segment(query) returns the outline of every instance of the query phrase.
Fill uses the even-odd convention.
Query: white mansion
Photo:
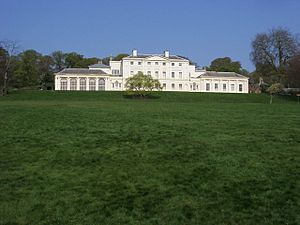
[[[125,90],[125,84],[127,78],[141,72],[159,80],[162,86],[165,91],[200,92],[238,93],[248,93],[248,78],[242,75],[232,72],[214,72],[202,70],[195,67],[195,65],[191,65],[188,59],[175,55],[170,55],[167,50],[162,54],[138,54],[137,50],[133,50],[131,55],[126,57],[119,61],[110,61],[109,66],[100,63],[91,66],[87,69],[67,68],[55,74],[55,90],[102,91],[106,90],[113,91],[120,91]]]

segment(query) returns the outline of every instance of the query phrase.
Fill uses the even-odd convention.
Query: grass
[[[123,99],[121,92],[62,92],[16,91],[5,97],[0,97],[0,225],[65,224],[158,224],[187,225],[198,224],[228,224],[233,225],[268,224],[300,224],[299,198],[300,162],[299,158],[300,144],[300,107],[295,99],[275,97],[274,104],[269,105],[269,96],[259,95],[185,93],[162,93],[161,99],[141,100]]]

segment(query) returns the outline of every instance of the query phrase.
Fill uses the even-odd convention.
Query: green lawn
[[[124,99],[120,92],[62,92],[16,91],[5,97],[0,97],[0,225],[69,224],[127,224],[186,225],[199,224],[223,225],[274,224],[285,225],[300,224],[300,106],[295,99],[275,97],[273,105],[269,105],[269,95],[182,93],[162,93],[160,99],[146,100],[136,100]]]

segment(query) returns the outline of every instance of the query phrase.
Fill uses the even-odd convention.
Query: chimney
[[[164,57],[165,57],[169,58],[170,54],[169,55],[169,51],[165,50],[167,51],[164,51]]]
[[[133,50],[132,51],[132,56],[136,57],[138,54],[137,50],[135,49]]]

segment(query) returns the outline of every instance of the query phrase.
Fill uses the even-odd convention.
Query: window
[[[223,84],[223,91],[226,91],[227,87],[226,88],[226,84]]]
[[[175,84],[174,83],[171,85],[172,89],[175,89]]]
[[[234,92],[235,85],[233,84],[232,83],[230,87],[232,92],[233,90]]]
[[[171,74],[172,78],[175,78],[175,72],[172,72]]]
[[[89,90],[94,91],[96,90],[96,79],[92,78],[93,79],[89,79]]]
[[[134,62],[132,61],[129,63],[132,65],[134,65]]]
[[[115,81],[114,86],[117,90],[119,86],[119,82],[117,81]]]
[[[66,78],[62,78],[60,82],[60,83],[61,88],[59,89],[63,90],[67,90],[67,79]]]
[[[119,73],[120,75],[119,70],[112,70],[112,74],[115,75],[119,75]]]
[[[151,62],[147,62],[147,65],[151,65]]]
[[[80,78],[80,90],[86,90],[86,79],[84,78]]]
[[[142,62],[138,62],[138,65],[142,65]]]
[[[239,84],[239,91],[242,92],[243,90],[243,85],[241,84]]]
[[[182,66],[182,63],[179,63],[179,66]]]
[[[134,71],[130,71],[130,74],[133,75],[134,75]]]
[[[164,67],[166,64],[164,61],[163,63],[162,63]]]
[[[194,82],[192,87],[193,91],[194,89],[195,91],[197,86],[195,82]]]
[[[166,72],[164,70],[163,74],[163,78],[166,79]]]
[[[182,72],[179,72],[179,79],[180,79],[184,78],[182,76]]]
[[[147,75],[151,75],[151,71],[147,71]]]
[[[77,82],[76,78],[71,78],[70,81],[70,90],[77,90]]]
[[[102,77],[100,80],[99,78],[98,85],[98,90],[102,91],[105,90],[105,81]]]
[[[179,89],[182,90],[182,84],[179,84]]]
[[[155,73],[156,78],[158,78],[159,74],[158,70],[157,72],[156,70]]]
[[[155,62],[155,65],[159,65],[159,63],[157,62]]]
[[[163,88],[165,91],[166,87],[166,83],[163,83]]]
[[[206,91],[210,91],[210,83],[206,83]]]
[[[215,90],[218,90],[218,85],[219,84],[215,83]]]
[[[121,82],[120,84],[119,82],[119,88],[123,87],[122,86]]]
[[[170,64],[173,66],[175,66],[175,63]]]

